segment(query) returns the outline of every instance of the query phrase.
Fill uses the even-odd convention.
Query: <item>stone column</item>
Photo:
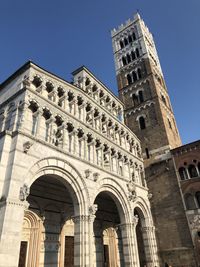
[[[8,198],[6,199],[2,199],[0,203],[0,267],[18,267],[21,239],[21,234],[24,215],[24,210],[28,208],[28,204],[25,200],[26,189],[22,187],[20,192],[21,200]]]
[[[41,137],[41,132],[40,134],[41,128],[41,123],[43,111],[44,110],[40,109],[37,111],[37,123],[35,136],[37,137]]]
[[[124,265],[127,267],[129,266],[132,267],[137,267],[139,266],[139,262],[137,248],[137,242],[135,232],[135,228],[137,224],[138,220],[138,218],[134,216],[132,222],[119,225],[119,229],[121,230],[121,234],[123,247]]]
[[[23,127],[24,129],[24,125],[27,120],[27,114],[28,116],[27,112],[29,111],[27,111],[29,104],[27,101],[24,101],[24,102],[20,104],[18,108],[19,109],[18,116],[19,114],[17,125],[18,123],[18,128],[20,131]]]
[[[155,235],[155,227],[151,225],[149,226],[145,226],[141,228],[143,237],[144,244],[147,267],[152,267],[159,266],[159,263],[157,253],[157,247]]]
[[[74,252],[74,266],[77,267],[90,267],[95,266],[94,257],[94,241],[93,224],[95,217],[95,213],[97,209],[97,205],[92,205],[89,209],[89,215],[83,215],[75,216],[72,218],[74,222],[75,231],[74,234],[74,245],[75,243]]]

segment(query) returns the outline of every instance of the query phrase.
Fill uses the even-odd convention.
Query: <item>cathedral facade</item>
[[[82,67],[73,72],[73,85],[31,62],[28,62],[1,84],[0,92],[0,148],[0,157],[1,161],[0,170],[0,267],[31,267],[110,266],[159,266],[154,226],[150,209],[149,194],[145,178],[141,147],[139,139],[124,123],[123,113],[124,107],[120,100],[115,96],[86,68]]]
[[[119,99],[84,66],[72,72],[74,82],[70,83],[30,61],[19,69],[0,85],[0,267],[156,267],[170,265],[174,267],[197,267],[200,263],[200,188],[198,180],[200,176],[200,142],[182,146],[152,34],[138,13],[133,18],[111,32],[119,95]]]

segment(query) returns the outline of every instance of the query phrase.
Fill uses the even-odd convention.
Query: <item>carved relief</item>
[[[131,201],[135,201],[135,200],[137,196],[136,191],[136,186],[135,185],[131,180],[128,184],[127,182],[128,194],[128,199]]]
[[[25,142],[23,145],[23,149],[24,153],[27,153],[32,145],[33,145],[33,143],[29,141]]]
[[[28,185],[24,184],[20,189],[19,199],[22,201],[25,201],[30,192],[30,187],[29,189]]]
[[[89,214],[91,215],[95,215],[97,210],[98,210],[98,205],[96,204],[94,204],[90,206],[89,209]]]

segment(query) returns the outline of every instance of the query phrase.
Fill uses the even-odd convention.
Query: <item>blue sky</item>
[[[117,89],[110,34],[110,30],[124,22],[138,10],[154,36],[162,67],[183,143],[187,143],[200,139],[200,119],[199,115],[200,87],[200,0],[134,0],[63,0],[17,0],[5,0],[0,2],[0,34],[1,38],[0,49],[0,83],[4,80],[26,61],[30,59],[42,67],[70,81],[71,77],[70,73],[81,65],[85,65],[112,90],[117,94]]]

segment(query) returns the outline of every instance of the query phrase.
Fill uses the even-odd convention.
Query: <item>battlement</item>
[[[152,35],[145,23],[141,17],[139,13],[137,13],[133,15],[133,19],[128,19],[123,25],[123,23],[119,26],[117,27],[119,28],[113,28],[115,29],[111,30],[111,36],[112,38],[119,34],[119,33],[123,31],[127,28],[136,23],[139,21],[140,21],[143,26],[150,35]]]

